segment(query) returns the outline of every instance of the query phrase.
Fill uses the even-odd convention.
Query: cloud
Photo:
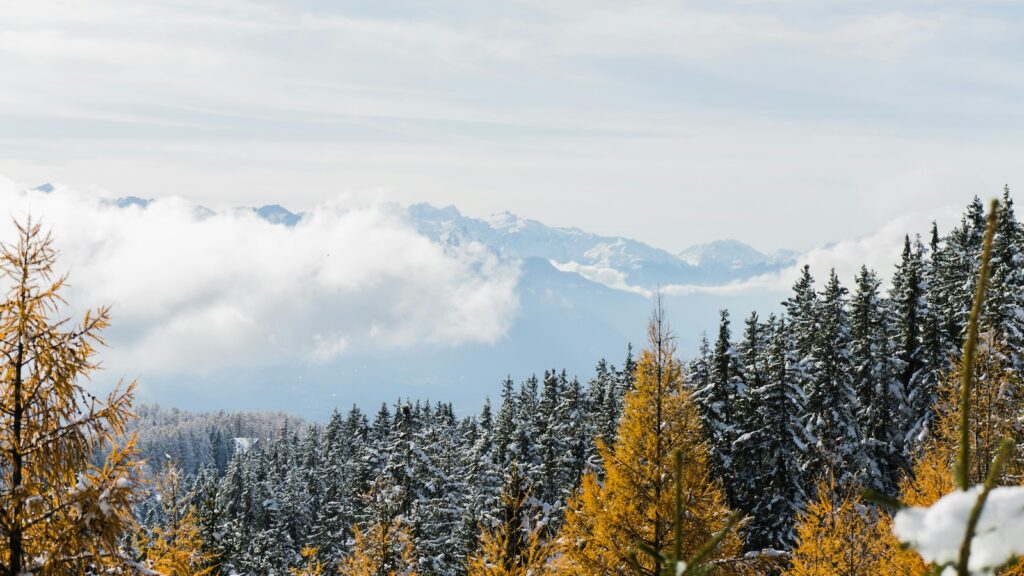
[[[59,269],[70,269],[71,286],[67,298],[76,307],[112,304],[113,324],[103,356],[111,371],[121,373],[198,374],[228,367],[320,363],[351,353],[384,353],[422,346],[455,346],[470,342],[495,342],[505,334],[517,313],[518,266],[501,261],[481,245],[441,246],[416,233],[400,207],[388,204],[355,204],[339,199],[316,206],[293,228],[268,223],[246,209],[204,213],[180,198],[161,198],[145,207],[117,208],[99,194],[60,187],[50,194],[26,190],[11,181],[0,180],[0,204],[10,216],[22,220],[27,213],[53,231],[61,255]],[[0,239],[13,238],[13,224],[5,217],[0,222]]]
[[[788,291],[796,281],[805,265],[809,266],[813,275],[822,280],[833,268],[842,282],[848,287],[853,285],[853,280],[863,265],[873,270],[884,280],[891,280],[891,274],[900,257],[906,235],[912,238],[919,233],[927,246],[928,239],[926,235],[934,221],[939,226],[940,234],[945,234],[959,219],[963,209],[947,205],[933,210],[912,212],[888,221],[875,232],[853,239],[845,240],[812,249],[800,255],[795,264],[782,270],[745,280],[717,286],[671,285],[662,288],[666,295],[681,296],[700,293],[704,294],[735,295]]]
[[[638,286],[629,284],[627,274],[616,269],[607,266],[582,264],[574,261],[562,263],[550,259],[549,263],[555,268],[563,272],[575,273],[586,279],[613,289],[636,293],[648,298],[653,294],[651,290]]]

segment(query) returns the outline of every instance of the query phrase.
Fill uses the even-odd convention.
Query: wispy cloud
[[[27,180],[95,183],[128,195],[181,196],[212,205],[279,201],[307,209],[344,190],[377,190],[390,199],[458,205],[476,216],[507,209],[549,222],[635,237],[673,250],[725,234],[768,248],[804,248],[833,238],[860,235],[892,218],[879,205],[916,206],[926,193],[934,206],[1024,180],[1017,158],[1024,149],[1019,101],[1024,93],[1019,8],[1000,2],[843,2],[838,5],[810,2],[568,0],[564,2],[446,3],[443,10],[408,1],[370,3],[294,1],[42,0],[6,5],[0,28],[0,171]],[[829,210],[846,216],[824,225],[806,216]],[[913,171],[931,171],[937,178],[902,178]],[[888,185],[887,203],[876,202],[875,191]]]

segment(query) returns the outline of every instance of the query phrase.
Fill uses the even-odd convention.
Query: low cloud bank
[[[23,221],[28,214],[53,232],[61,256],[58,268],[71,273],[67,300],[76,307],[112,304],[114,320],[102,358],[111,372],[133,374],[197,374],[239,365],[254,366],[294,363],[323,363],[351,353],[384,353],[414,346],[454,346],[470,342],[495,342],[509,330],[517,312],[518,266],[499,260],[482,245],[439,246],[416,232],[400,207],[389,205],[349,205],[340,200],[316,206],[293,228],[267,222],[248,210],[206,212],[177,197],[154,200],[146,207],[119,208],[101,194],[59,187],[48,193],[0,179],[0,241],[14,239],[13,219]]]

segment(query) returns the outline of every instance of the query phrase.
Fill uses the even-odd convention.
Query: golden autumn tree
[[[203,542],[194,506],[187,502],[187,495],[183,494],[181,483],[181,470],[171,463],[157,478],[156,487],[166,524],[146,530],[138,530],[135,544],[141,555],[141,562],[144,566],[165,576],[205,576],[214,572],[210,556],[203,551]]]
[[[358,525],[354,529],[354,547],[352,552],[342,560],[339,566],[339,574],[346,576],[416,576],[416,562],[411,538],[407,530],[400,520],[396,519],[390,522],[380,522],[370,525],[364,532]]]
[[[323,567],[318,558],[318,551],[317,547],[307,546],[300,549],[300,556],[305,564],[299,567],[289,569],[292,576],[323,576]]]
[[[119,551],[119,541],[134,525],[130,507],[140,497],[133,439],[118,447],[116,440],[130,416],[133,385],[115,388],[104,401],[90,394],[81,383],[96,369],[95,350],[102,342],[99,334],[109,323],[109,309],[89,310],[77,325],[61,315],[66,277],[53,272],[57,255],[50,236],[29,220],[25,225],[17,224],[17,242],[0,246],[0,283],[9,287],[0,308],[0,541],[0,574],[70,575],[102,572],[108,568],[143,569]],[[93,464],[96,448],[104,443],[111,448],[101,463]]]
[[[831,478],[818,482],[817,497],[800,516],[796,528],[798,543],[791,556],[791,564],[785,576],[850,576],[875,575],[886,553],[879,537],[880,519],[878,511],[873,507],[865,504],[850,489],[838,488]]]
[[[543,539],[541,527],[532,525],[529,515],[530,508],[529,493],[519,471],[519,466],[513,463],[509,477],[502,492],[502,516],[500,524],[492,530],[484,529],[481,536],[478,551],[468,559],[468,576],[538,576],[542,574],[553,551],[553,545]]]
[[[675,344],[659,297],[648,326],[648,348],[642,352],[635,369],[635,386],[626,396],[614,448],[598,442],[605,473],[603,483],[592,473],[584,477],[580,490],[569,504],[559,540],[560,555],[555,565],[556,573],[567,574],[661,574],[664,567],[658,556],[637,556],[638,549],[665,551],[676,544],[676,527],[674,454],[678,452],[682,459],[681,485],[682,507],[679,546],[685,558],[691,556],[725,526],[729,516],[721,488],[710,477],[708,455],[696,409],[682,381],[682,366],[675,356]],[[720,543],[712,558],[733,555],[739,548],[739,540],[732,533]]]
[[[1010,437],[1021,440],[1020,419],[1024,406],[1021,397],[1021,378],[1004,365],[1005,357],[987,334],[982,334],[973,367],[973,385],[970,390],[972,407],[968,420],[970,448],[975,457],[971,459],[968,480],[972,485],[982,483],[987,475],[1003,438]],[[900,499],[905,505],[927,507],[957,489],[955,466],[960,438],[961,412],[958,388],[962,367],[958,367],[941,380],[932,434],[913,463],[912,474],[901,482]],[[892,518],[887,515],[882,518],[890,533],[882,535],[887,549],[886,560],[878,568],[881,576],[923,576],[932,572],[915,551],[904,549],[891,532]],[[1019,452],[1001,469],[1000,484],[1020,484],[1024,461]],[[1017,565],[1000,573],[1007,576],[1024,574],[1024,566]]]

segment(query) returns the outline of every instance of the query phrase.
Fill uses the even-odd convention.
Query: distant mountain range
[[[551,227],[535,220],[525,219],[506,211],[484,218],[465,217],[455,206],[437,208],[424,202],[407,207],[406,212],[417,232],[438,243],[455,246],[468,242],[479,242],[501,257],[514,260],[543,259],[562,272],[577,274],[589,280],[614,288],[634,287],[649,290],[668,285],[713,286],[746,279],[793,265],[799,253],[785,249],[767,255],[737,240],[725,239],[691,246],[675,254],[629,238],[597,235],[577,228]],[[258,207],[240,207],[235,210],[250,211],[270,223],[293,227],[302,220],[304,213],[294,213],[277,203]],[[152,200],[128,195],[108,202],[120,208],[135,207],[146,209]],[[46,193],[53,191],[53,185],[46,183],[33,189]],[[214,211],[198,205],[195,210],[201,215],[211,215]]]
[[[550,227],[540,222],[521,218],[506,211],[482,220],[465,216],[453,206],[436,208],[428,204],[416,204],[408,208],[408,213],[420,233],[438,242],[456,244],[468,241],[480,242],[500,255],[513,259],[544,258],[561,271],[577,273],[591,280],[615,287],[608,279],[617,278],[625,285],[651,290],[660,285],[716,285],[749,278],[792,265],[798,254],[788,251],[766,255],[747,245],[735,240],[720,240],[687,248],[677,255],[629,238],[601,236],[575,228]]]
[[[356,402],[366,406],[407,396],[449,400],[475,407],[487,396],[496,397],[501,379],[510,374],[517,380],[548,368],[566,368],[584,380],[590,377],[595,362],[603,356],[619,365],[628,343],[642,344],[651,295],[656,288],[678,285],[711,287],[744,280],[794,265],[798,254],[786,250],[767,255],[737,240],[720,240],[693,246],[675,254],[629,238],[602,236],[574,228],[553,227],[506,212],[483,218],[468,217],[452,206],[441,208],[417,203],[402,210],[412,227],[433,242],[452,247],[478,242],[504,260],[519,262],[519,311],[509,332],[498,343],[406,350],[399,362],[387,355],[342,356],[328,365],[294,366],[216,374],[194,382],[147,382],[153,395],[144,399],[195,409],[280,409],[315,418],[324,416],[337,403],[343,406]],[[778,293],[728,294],[697,290],[668,295],[666,303],[684,355],[691,355],[701,333],[716,330],[719,308],[732,308],[736,314],[777,309],[782,296]],[[233,209],[251,212],[270,223],[287,227],[300,226],[304,215],[277,205]],[[136,197],[123,197],[107,202],[122,209],[147,209],[152,200]],[[281,395],[282,381],[294,382],[297,376],[306,384]],[[197,205],[197,217],[209,217],[214,211]],[[36,190],[49,192],[45,184]],[[240,396],[239,386],[249,391]]]

